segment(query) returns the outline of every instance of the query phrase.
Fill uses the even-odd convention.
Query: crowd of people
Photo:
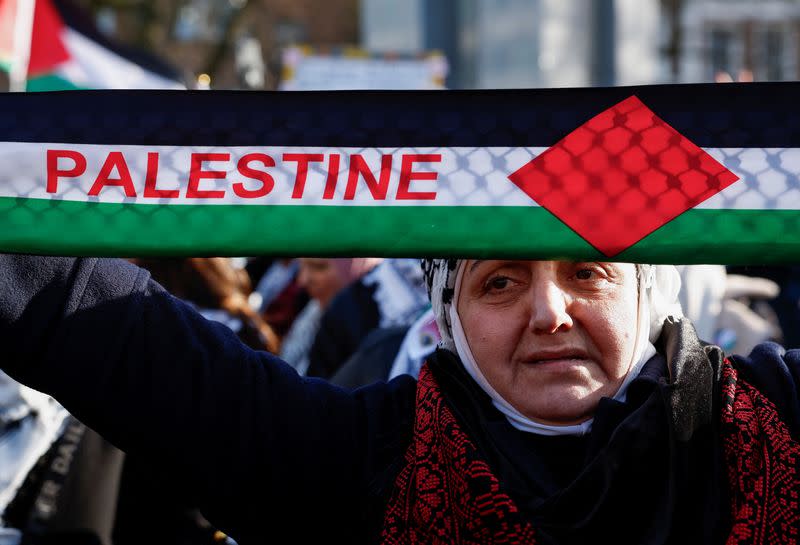
[[[759,345],[767,340],[798,347],[800,312],[796,275],[784,269],[535,262],[346,258],[247,259],[203,258],[96,262],[7,256],[1,265],[5,291],[0,296],[0,338],[9,349],[2,367],[35,390],[0,372],[0,543],[173,543],[264,542],[294,533],[297,542],[328,541],[402,543],[579,543],[607,536],[619,543],[716,542],[743,535],[756,523],[747,516],[735,485],[717,487],[736,467],[736,408],[713,399],[739,373],[770,399],[796,442],[797,382],[777,387],[752,368],[784,357]],[[748,354],[755,347],[754,357],[727,365],[724,353]],[[526,335],[568,341],[535,344]],[[794,504],[786,508],[800,520],[796,494]],[[664,375],[674,390],[660,389]],[[315,528],[290,527],[305,520]]]

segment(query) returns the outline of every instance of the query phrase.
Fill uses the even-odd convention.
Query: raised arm
[[[402,452],[402,437],[410,432],[414,390],[412,381],[397,381],[351,394],[314,379],[303,379],[274,356],[248,349],[224,326],[207,321],[152,281],[147,272],[120,260],[58,258],[0,255],[0,344],[3,348],[2,367],[15,378],[60,400],[70,411],[123,449],[149,457],[177,486],[184,487],[214,524],[246,543],[250,538],[292,531],[298,542],[358,537],[358,522],[370,500],[367,490]]]

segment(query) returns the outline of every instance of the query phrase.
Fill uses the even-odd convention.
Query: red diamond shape
[[[676,217],[704,201],[738,180],[737,176],[658,117],[634,95],[587,121],[549,149],[510,175],[509,179],[540,205],[552,213],[609,258],[628,248]]]

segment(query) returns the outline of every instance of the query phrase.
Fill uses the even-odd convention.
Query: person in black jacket
[[[332,301],[320,319],[319,327],[309,351],[308,376],[330,379],[344,366],[371,333],[379,328],[409,327],[426,308],[428,304],[423,276],[417,259],[385,259],[365,275],[341,291]],[[372,375],[379,375],[377,371],[371,371]],[[380,368],[384,362],[377,362]]]
[[[117,260],[1,256],[0,261],[0,342],[4,348],[3,368],[18,379],[57,397],[68,409],[123,449],[154,459],[166,485],[193,498],[210,521],[242,544],[271,542],[424,543],[747,543],[756,535],[771,543],[794,543],[800,533],[796,492],[800,484],[799,407],[800,353],[762,344],[747,358],[726,358],[717,347],[701,345],[673,303],[677,292],[669,268],[602,263],[430,260],[425,265],[443,344],[422,369],[418,383],[406,376],[347,393],[319,379],[302,378],[272,355],[245,347],[226,328],[207,321],[159,287],[141,269]]]

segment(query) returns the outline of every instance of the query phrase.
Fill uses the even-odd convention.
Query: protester
[[[70,544],[75,545],[110,545],[119,512],[117,507],[125,455],[68,413],[64,408],[48,395],[26,388],[0,371],[0,545]],[[125,540],[112,540],[116,544],[133,543]]]
[[[346,388],[353,389],[380,381],[387,381],[404,373],[416,378],[424,362],[434,351],[441,338],[437,328],[433,311],[429,309],[420,316],[410,327],[400,326],[375,329],[366,337],[357,350],[337,372],[330,379],[331,383]]]
[[[280,340],[273,330],[249,304],[249,297],[252,292],[249,276],[245,271],[234,268],[229,258],[186,258],[134,259],[133,262],[149,271],[155,280],[176,296],[181,298],[193,305],[206,318],[222,323],[233,330],[245,344],[257,350],[278,351]]]
[[[282,359],[291,365],[301,374],[305,374],[309,367],[309,352],[320,325],[321,317],[336,295],[347,286],[362,276],[378,263],[376,259],[354,258],[327,259],[323,258],[303,258],[299,260],[298,285],[306,290],[311,299],[293,322],[284,340],[280,354]],[[343,315],[339,319],[347,319]]]
[[[790,347],[800,347],[800,265],[785,265],[783,266],[728,266],[728,273],[765,278],[774,282],[779,286],[779,292],[777,296],[769,300],[769,304],[777,318],[785,346]]]
[[[739,353],[748,353],[757,345],[766,341],[782,342],[782,335],[777,318],[767,303],[776,297],[780,290],[778,285],[768,279],[731,274],[721,265],[678,266],[683,286],[679,299],[685,315],[691,319],[699,338],[723,348],[726,352]]]
[[[259,313],[281,339],[285,336],[294,321],[309,301],[309,297],[303,288],[297,284],[297,273],[299,269],[299,263],[297,259],[279,259],[271,262],[264,272],[260,276],[255,276],[254,283],[256,287],[252,298]],[[252,268],[247,269],[251,279],[260,272],[255,265],[262,264],[260,260],[256,261]]]
[[[320,319],[320,324],[309,353],[308,375],[327,379],[332,377],[353,355],[372,331],[378,328],[409,327],[429,305],[419,261],[414,259],[386,259],[361,279],[342,291],[332,302]]]
[[[387,380],[391,366],[402,345],[403,340],[408,332],[408,328],[404,326],[374,329],[366,336],[358,348],[336,372],[333,376],[328,379],[332,384],[349,389],[353,389],[368,385],[375,382]]]
[[[165,486],[178,486],[198,500],[204,515],[242,544],[286,540],[295,543],[694,543],[795,542],[799,534],[800,416],[800,351],[785,352],[775,344],[760,345],[750,356],[725,359],[718,347],[701,345],[677,304],[678,274],[671,266],[546,261],[430,260],[424,264],[443,345],[421,370],[418,384],[406,375],[350,393],[318,380],[303,379],[273,356],[245,348],[227,329],[207,321],[152,282],[144,272],[123,261],[5,256],[0,258],[0,334],[6,370],[35,388],[54,394],[67,407],[124,449],[155,459]]]

